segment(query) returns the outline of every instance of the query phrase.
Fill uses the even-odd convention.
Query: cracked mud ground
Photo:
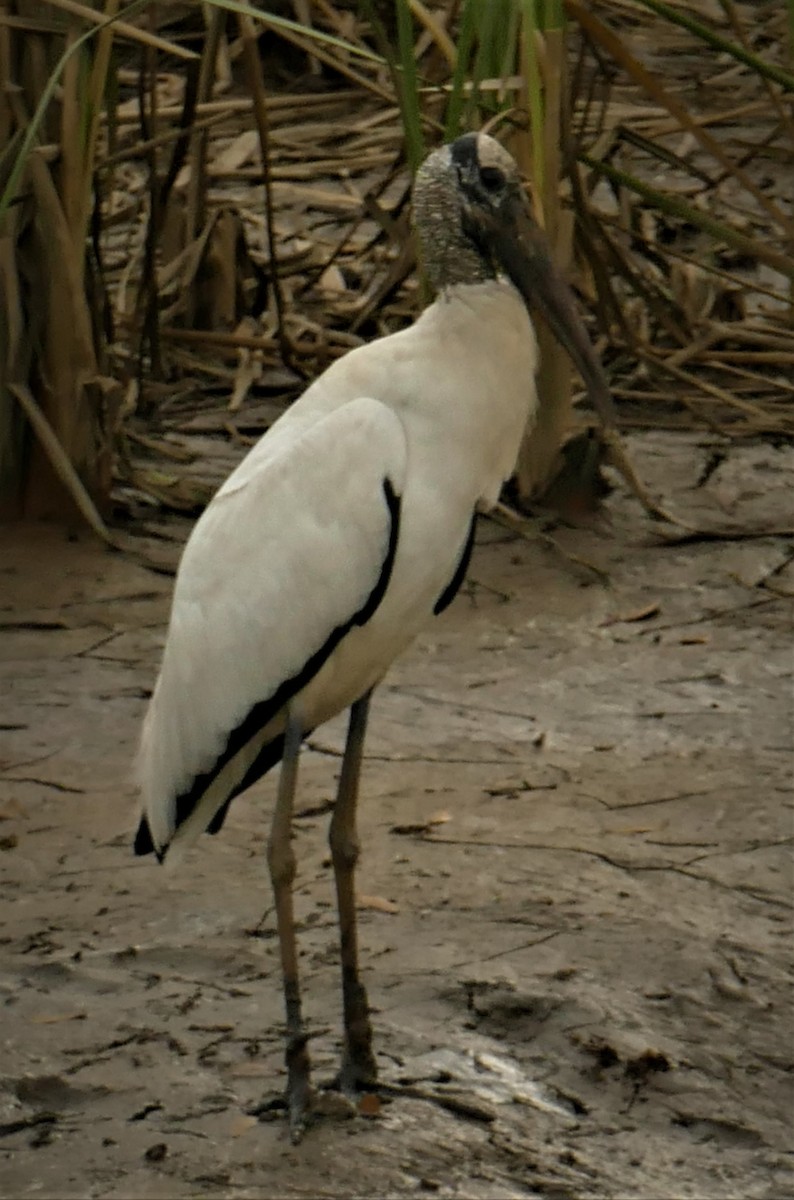
[[[618,487],[600,530],[555,530],[560,546],[609,572],[605,584],[552,548],[483,522],[468,585],[453,607],[395,668],[373,704],[361,806],[360,933],[382,1075],[412,1085],[373,1118],[326,1112],[297,1149],[289,1145],[281,1119],[259,1122],[246,1111],[282,1088],[281,992],[264,848],[274,783],[271,776],[238,801],[221,837],[206,840],[171,874],[130,854],[135,802],[128,767],[162,640],[171,582],[129,559],[47,530],[3,531],[0,558],[2,674],[0,804],[2,1077],[0,1081],[0,1195],[69,1197],[297,1196],[622,1197],[775,1197],[792,1196],[791,768],[793,536],[777,535],[658,544],[659,530]],[[736,447],[720,462],[709,439],[658,434],[633,440],[633,455],[642,477],[688,521],[786,531],[794,528],[794,453],[764,444]],[[296,837],[304,997],[317,1080],[335,1070],[340,1016],[335,922],[325,837],[344,727],[338,722],[319,730],[303,760]],[[179,546],[160,541],[151,552],[174,557]]]

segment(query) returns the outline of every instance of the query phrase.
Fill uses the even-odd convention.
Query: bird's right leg
[[[307,1045],[308,1037],[302,1017],[294,923],[292,886],[296,870],[296,861],[291,839],[292,821],[302,729],[297,713],[289,708],[283,756],[267,854],[274,895],[281,957],[286,1016],[286,1064],[288,1076],[286,1096],[290,1132],[293,1143],[297,1143],[305,1130],[310,1098],[310,1062]]]
[[[377,1067],[372,1048],[372,1031],[366,990],[359,976],[354,873],[360,850],[356,820],[356,813],[360,773],[371,691],[352,705],[348,733],[329,838],[336,885],[340,932],[345,1043],[339,1082],[342,1091],[354,1098],[362,1091],[377,1087]]]

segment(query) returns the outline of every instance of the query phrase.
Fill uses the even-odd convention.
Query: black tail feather
[[[157,850],[152,837],[147,818],[143,816],[139,824],[134,841],[134,853],[139,856],[155,853],[162,862],[162,856]]]
[[[283,755],[284,737],[281,735],[263,747],[239,784],[231,793],[214,815],[208,825],[206,832],[216,834],[222,828],[232,801],[280,761]],[[176,802],[177,828],[190,816],[211,781],[211,775],[202,775],[197,778],[190,789],[178,797]],[[138,827],[134,841],[134,853],[139,856],[155,853],[161,862],[165,852],[160,852],[154,844],[147,818],[143,816]]]
[[[230,805],[236,797],[251,786],[268,771],[279,762],[283,756],[284,742],[284,736],[280,735],[263,747],[250,767],[241,782],[216,813],[207,827],[207,832],[214,835],[219,832],[225,821]]]

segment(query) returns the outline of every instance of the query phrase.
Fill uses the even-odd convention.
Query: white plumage
[[[414,204],[427,270],[441,294],[411,328],[354,350],[330,367],[272,427],[222,486],[193,530],[179,568],[161,670],[145,721],[138,763],[143,813],[135,850],[159,855],[221,825],[230,799],[283,757],[268,856],[276,899],[287,1016],[288,1103],[293,1137],[299,1138],[309,1106],[309,1065],[300,1006],[291,891],[295,867],[290,831],[299,744],[305,734],[348,706],[352,716],[330,836],[340,915],[345,1035],[341,1085],[351,1093],[374,1084],[376,1072],[365,991],[358,977],[353,871],[358,853],[355,808],[369,693],[416,634],[450,602],[465,573],[476,513],[493,506],[514,465],[521,438],[536,409],[537,346],[527,304],[540,300],[546,318],[570,350],[602,411],[609,407],[604,381],[570,297],[529,217],[513,160],[485,135],[468,135],[430,156],[417,179]]]
[[[195,527],[180,564],[162,669],[146,720],[139,762],[141,790],[152,836],[160,849],[174,838],[174,801],[199,774],[209,771],[253,705],[275,694],[365,602],[378,581],[388,545],[390,522],[382,484],[387,478],[401,501],[399,540],[391,577],[381,604],[365,627],[354,626],[296,698],[306,729],[315,728],[370,689],[433,615],[433,606],[452,578],[464,548],[475,508],[491,508],[512,468],[520,435],[534,406],[535,338],[526,309],[512,284],[495,280],[437,300],[410,329],[355,350],[331,366],[274,425],[225,482]],[[223,785],[239,784],[256,749],[285,728],[283,710],[228,767]],[[189,839],[203,831],[228,794],[224,785],[179,828],[177,837]],[[480,357],[471,353],[484,324],[492,331],[490,353]]]

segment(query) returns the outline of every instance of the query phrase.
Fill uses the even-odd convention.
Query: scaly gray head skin
[[[455,286],[478,284],[505,274],[521,294],[529,312],[538,311],[570,355],[586,383],[590,398],[607,427],[615,424],[615,412],[601,364],[595,354],[571,292],[553,262],[546,238],[531,216],[516,164],[507,151],[488,134],[467,134],[431,153],[417,172],[413,197],[415,225],[421,242],[423,262],[433,286],[442,291]]]
[[[467,234],[466,227],[473,211],[479,208],[489,211],[496,201],[501,200],[505,189],[521,196],[521,182],[515,162],[497,141],[485,134],[467,134],[431,153],[417,172],[413,197],[414,219],[421,243],[423,263],[433,286],[439,290],[460,284],[478,283],[497,277],[497,266]]]

